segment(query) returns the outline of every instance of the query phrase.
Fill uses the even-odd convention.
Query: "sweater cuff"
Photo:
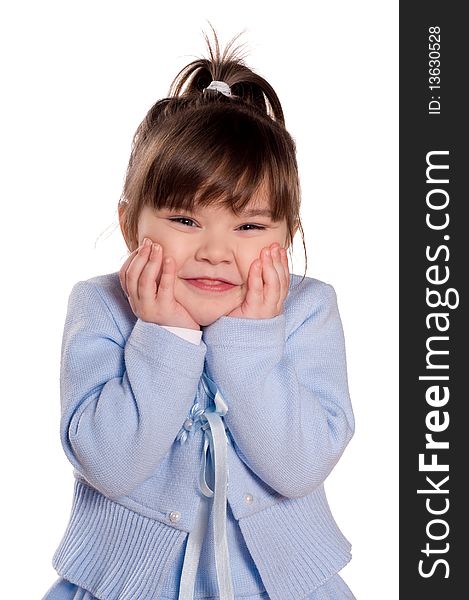
[[[194,344],[199,345],[201,340],[202,332],[201,330],[180,327],[174,326],[168,326],[160,325],[165,329]]]
[[[274,317],[266,319],[253,319],[236,317],[222,316],[213,323],[203,328],[203,333],[202,338],[206,345],[210,347],[214,347],[262,349],[276,347],[285,343],[285,332],[286,318],[284,312]]]
[[[200,339],[200,344],[193,344],[163,327],[157,324],[138,318],[130,335],[127,342],[154,361],[158,365],[187,377],[200,377],[203,368],[207,346]]]

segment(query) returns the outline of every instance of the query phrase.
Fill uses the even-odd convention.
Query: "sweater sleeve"
[[[90,281],[79,281],[73,288],[69,297],[62,342],[60,380],[61,410],[60,430],[61,442],[67,457],[80,474],[98,490],[112,499],[128,494],[138,485],[152,475],[169,450],[193,402],[203,368],[206,349],[205,343],[194,344],[156,324],[137,319],[127,341],[123,336],[99,288]]]
[[[170,331],[174,334],[177,335],[190,342],[199,345],[202,335],[202,331],[193,329],[174,326],[166,326],[162,325],[161,327]]]
[[[269,319],[249,319],[223,316],[204,331],[204,340],[207,346],[206,360],[208,372],[219,388],[229,407],[224,419],[234,441],[237,453],[250,469],[272,488],[287,497],[299,497],[307,495],[323,482],[339,459],[354,432],[354,417],[348,392],[344,338],[334,290],[329,284],[323,284],[320,296],[313,299],[307,318],[285,339],[286,318],[284,313]]]

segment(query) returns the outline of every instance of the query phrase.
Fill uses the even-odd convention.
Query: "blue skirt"
[[[309,597],[303,600],[357,600],[354,596],[343,579],[337,573],[314,591]],[[70,582],[62,577],[59,578],[46,593],[42,600],[99,600],[88,591]],[[269,600],[267,593],[263,593],[261,596],[257,595],[250,597],[243,596],[243,600]],[[175,598],[161,597],[160,600],[178,600]]]

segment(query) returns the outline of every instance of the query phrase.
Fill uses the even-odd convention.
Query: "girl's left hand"
[[[289,289],[290,276],[286,249],[276,242],[267,247],[262,248],[259,259],[254,260],[250,267],[247,283],[247,292],[243,303],[238,307],[225,316],[257,319],[267,319],[277,316],[283,312],[283,305]]]

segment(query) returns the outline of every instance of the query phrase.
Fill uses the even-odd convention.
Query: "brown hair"
[[[187,65],[177,74],[170,87],[167,98],[159,100],[152,106],[134,134],[131,153],[119,206],[119,218],[122,232],[130,252],[138,247],[138,218],[143,207],[178,209],[192,211],[195,206],[221,205],[237,214],[258,194],[267,194],[274,221],[286,220],[289,236],[288,243],[290,250],[296,228],[300,229],[307,262],[303,230],[299,214],[300,206],[300,191],[295,142],[286,130],[282,107],[275,91],[266,80],[246,66],[238,48],[231,48],[240,33],[231,40],[221,56],[216,32],[210,23],[215,39],[215,51],[204,33],[211,59],[200,58]],[[231,87],[231,97],[215,90],[206,90],[212,80],[224,81]]]

